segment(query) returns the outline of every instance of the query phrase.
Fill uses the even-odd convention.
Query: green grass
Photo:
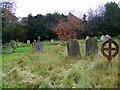
[[[118,56],[114,57],[112,61],[112,67],[107,67],[106,65],[107,61],[105,57],[103,57],[100,51],[101,43],[99,39],[99,54],[96,56],[91,57],[85,56],[85,41],[81,40],[79,40],[80,45],[81,49],[81,57],[79,58],[69,58],[67,54],[67,49],[65,43],[62,41],[56,41],[53,43],[46,41],[42,42],[43,44],[43,51],[39,53],[34,52],[31,46],[24,46],[18,47],[16,51],[9,55],[5,54],[3,54],[2,58],[3,80],[2,87],[5,88],[34,88],[56,88],[54,87],[63,88],[67,88],[65,87],[72,88],[108,88],[117,87],[118,81],[118,76],[117,78],[118,72]]]
[[[6,48],[4,48],[4,54],[2,56],[2,64],[6,63],[4,62],[9,62],[15,60],[17,60],[15,59],[29,51],[30,47],[30,46],[25,45],[27,46],[18,47],[17,50],[13,50],[12,54],[6,54],[5,51],[6,53]]]

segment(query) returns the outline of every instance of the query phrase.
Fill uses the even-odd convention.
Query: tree
[[[32,16],[32,14],[30,14],[26,17],[22,18],[22,22],[26,25],[27,31],[27,35],[26,39],[28,39],[32,40],[37,39],[38,36],[42,37],[41,38],[41,40],[47,40],[45,39],[49,40],[53,38],[56,39],[57,36],[56,35],[52,30],[52,27],[57,23],[60,18],[64,18],[64,15],[60,15],[59,13],[55,13],[51,14],[49,13],[45,15],[46,16],[39,14],[35,15],[37,16]]]
[[[87,32],[89,36],[98,36],[102,34],[103,25],[104,19],[104,11],[105,7],[101,5],[102,6],[98,6],[98,8],[94,11],[91,9],[89,9],[88,14],[88,21],[87,22],[88,28]]]
[[[10,31],[7,31],[14,26],[11,26],[18,22],[18,18],[14,15],[14,11],[16,6],[15,7],[15,3],[13,0],[11,1],[4,1],[2,2],[1,0],[0,5],[0,9],[2,9],[1,17],[2,15],[2,22],[1,20],[2,24],[1,22],[2,26],[2,31],[3,39],[2,37],[4,43],[5,42],[7,41],[10,39],[5,37],[8,37],[6,35],[8,34],[6,33]],[[11,37],[11,35],[8,36]],[[8,40],[7,40],[7,39],[8,39]]]
[[[0,7],[3,9],[7,10],[13,14],[15,13],[16,7],[16,1],[12,0],[8,0],[10,1],[1,1],[0,3]]]
[[[59,20],[59,23],[58,24],[54,26],[53,31],[57,34],[59,39],[65,40],[77,38],[78,36],[78,32],[82,32],[84,29],[84,25],[82,21],[79,20],[81,19],[79,19],[70,13],[69,14],[67,17],[67,18]]]
[[[112,36],[118,36],[118,35],[120,32],[120,8],[118,8],[118,5],[114,2],[108,2],[110,3],[106,3],[103,7],[102,5],[98,7],[99,8],[94,11],[90,10],[88,14],[88,24],[89,30],[88,28],[89,35],[95,36],[96,35],[98,36],[104,34],[108,34]]]
[[[116,3],[114,2],[109,2],[111,3],[107,3],[105,6],[105,8],[106,12],[105,10],[104,21],[104,29],[103,31],[106,35],[106,33],[112,36],[118,36],[119,33],[120,35],[120,9]]]
[[[3,38],[3,43],[8,42],[11,40],[17,40],[18,39],[20,41],[24,41],[26,37],[26,34],[27,30],[24,24],[20,22],[16,23],[12,23],[6,26],[8,27],[4,28],[6,29],[2,31],[4,32],[2,32],[3,34],[2,38],[3,36],[2,40]]]

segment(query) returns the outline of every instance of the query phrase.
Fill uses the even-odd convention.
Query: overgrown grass
[[[101,43],[99,40],[99,53],[97,56],[93,56],[91,57],[85,56],[85,41],[81,40],[79,42],[80,44],[81,50],[81,57],[79,58],[69,58],[67,54],[67,49],[65,43],[62,41],[56,41],[52,43],[48,41],[42,42],[43,44],[43,51],[39,53],[34,52],[31,46],[18,47],[16,51],[9,55],[5,54],[4,53],[2,58],[3,64],[3,84],[3,88],[22,88],[20,87],[29,88],[56,88],[54,87],[61,88],[108,88],[117,87],[118,81],[118,56],[114,57],[112,61],[112,67],[108,66],[108,68],[106,65],[107,61],[105,57],[101,54],[100,47],[101,47]]]

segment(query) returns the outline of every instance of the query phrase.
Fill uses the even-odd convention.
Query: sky
[[[118,3],[120,0],[19,0],[15,0],[17,5],[17,7],[15,15],[18,17],[25,17],[29,14],[31,13],[34,17],[37,13],[38,14],[46,15],[46,13],[54,13],[55,11],[60,13],[60,14],[62,13],[66,15],[70,12],[74,14],[75,16],[80,17],[83,15],[81,14],[87,13],[90,8],[94,10],[97,6],[98,8],[98,5],[102,5],[108,2],[109,1],[109,2],[112,1]]]

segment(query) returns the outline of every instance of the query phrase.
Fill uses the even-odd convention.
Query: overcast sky
[[[24,17],[31,13],[32,15],[41,14],[45,15],[47,13],[55,13],[53,12],[58,11],[60,13],[66,14],[66,15],[70,12],[71,12],[78,17],[81,17],[82,14],[87,12],[89,8],[95,9],[98,5],[102,5],[108,2],[109,1],[109,2],[112,1],[118,3],[120,0],[14,0],[17,2],[17,7],[15,16],[16,15],[18,17]]]

